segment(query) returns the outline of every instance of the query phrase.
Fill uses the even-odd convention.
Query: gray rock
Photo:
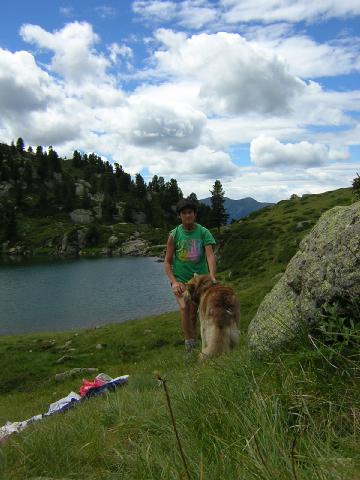
[[[11,256],[31,256],[32,253],[30,249],[26,246],[20,243],[18,243],[13,247],[7,250],[7,254]]]
[[[59,349],[69,349],[69,348],[72,344],[72,340],[68,340],[64,345],[56,347]]]
[[[116,205],[117,213],[116,217],[117,221],[121,221],[123,220],[126,203],[124,202],[117,202]]]
[[[249,349],[257,356],[268,355],[291,344],[296,345],[300,344],[306,332],[319,321],[321,311],[324,305],[334,303],[337,299],[347,297],[353,298],[360,296],[360,201],[349,206],[343,207],[336,207],[324,213],[309,234],[302,240],[299,250],[289,263],[285,272],[273,289],[264,299],[250,324],[248,332]]]
[[[76,209],[70,213],[70,217],[71,219],[74,223],[83,224],[88,224],[92,222],[93,222],[93,214],[90,210],[82,209]]]
[[[117,236],[113,235],[112,235],[108,238],[107,242],[107,246],[110,248],[113,248],[117,246],[119,242],[119,238]]]
[[[77,232],[78,241],[78,245],[80,249],[85,248],[87,245],[87,237],[88,229],[84,228],[85,229],[79,229]]]
[[[61,357],[55,362],[58,364],[60,364],[73,359],[73,356],[67,355],[65,355]]]
[[[77,240],[69,238],[69,234],[65,234],[62,240],[60,248],[58,253],[62,256],[77,256],[79,253],[80,248]]]
[[[93,207],[93,209],[95,216],[96,219],[101,219],[102,217],[102,209],[101,205],[97,205]]]
[[[80,197],[81,198],[85,196],[86,190],[85,186],[81,183],[75,183],[75,195]]]
[[[83,373],[94,373],[98,371],[98,368],[80,368],[78,367],[55,375],[55,381],[59,381],[76,376]]]
[[[140,224],[145,224],[146,222],[146,215],[144,212],[132,211],[131,214],[132,218],[134,223],[139,225]]]
[[[97,204],[101,204],[103,202],[104,198],[104,194],[102,193],[97,193],[93,194],[89,193],[89,198]]]
[[[143,256],[147,254],[149,248],[148,243],[144,240],[140,238],[136,238],[136,239],[129,240],[121,245],[121,249],[122,255],[129,256]]]

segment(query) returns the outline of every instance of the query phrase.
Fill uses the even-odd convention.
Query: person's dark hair
[[[179,200],[179,201],[176,206],[176,212],[179,214],[182,210],[187,209],[191,209],[195,212],[193,213],[197,213],[198,208],[197,204],[194,200],[187,198]]]

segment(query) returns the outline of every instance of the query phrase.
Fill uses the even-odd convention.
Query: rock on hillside
[[[248,337],[250,350],[256,355],[265,355],[291,344],[297,344],[301,341],[304,328],[316,324],[323,306],[327,303],[331,304],[340,298],[356,297],[360,296],[360,201],[349,206],[343,207],[336,207],[323,214],[308,236],[304,238],[300,245],[300,249],[291,260],[284,274],[269,294],[264,299],[249,326]]]

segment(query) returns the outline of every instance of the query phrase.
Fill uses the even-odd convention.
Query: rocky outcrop
[[[123,221],[126,204],[125,202],[117,202],[115,205],[117,210],[117,214],[113,216],[118,222]]]
[[[85,225],[93,222],[93,214],[91,210],[81,209],[76,209],[70,213],[70,217],[73,222],[76,223]]]
[[[27,246],[21,243],[17,243],[16,245],[6,250],[7,255],[12,256],[30,256],[33,254],[32,253],[31,249]]]
[[[138,232],[134,232],[136,233],[131,237],[126,242],[122,243],[120,251],[122,255],[127,256],[146,256],[148,252],[149,248],[149,244],[143,239],[135,235]]]
[[[119,243],[119,239],[116,235],[112,235],[108,238],[107,245],[108,247],[112,249],[116,248],[116,247]]]
[[[83,198],[88,192],[91,187],[91,184],[88,182],[82,179],[79,179],[78,182],[75,183],[75,195],[81,197],[79,198]]]
[[[60,248],[58,252],[59,256],[76,256],[79,254],[80,248],[78,238],[78,236],[73,234],[65,234],[62,239]]]
[[[264,299],[250,324],[248,332],[249,349],[256,355],[266,355],[292,344],[296,345],[301,342],[303,333],[317,322],[325,304],[331,304],[342,298],[357,298],[360,294],[360,201],[350,206],[344,207],[336,207],[324,213],[307,237],[301,242],[299,250],[291,260],[284,274],[269,294]]]

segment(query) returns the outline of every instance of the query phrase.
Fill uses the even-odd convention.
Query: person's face
[[[186,227],[193,226],[196,216],[195,211],[190,208],[185,208],[180,212],[179,216],[183,225]]]

